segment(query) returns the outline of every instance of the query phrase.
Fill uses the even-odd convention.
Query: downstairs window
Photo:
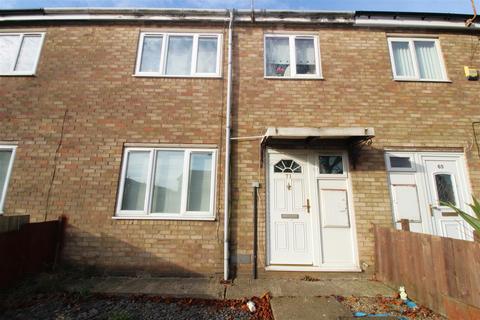
[[[0,145],[0,214],[3,213],[3,208],[4,202],[6,195],[8,184],[11,172],[13,166],[13,162],[15,154],[16,146],[4,146]]]
[[[117,209],[117,217],[172,219],[201,219],[209,220],[214,219],[215,159],[216,155],[215,150],[197,149],[134,148],[127,148],[124,153]]]

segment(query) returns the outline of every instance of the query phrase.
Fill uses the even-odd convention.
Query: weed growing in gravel
[[[107,320],[128,320],[132,319],[128,313],[123,311],[114,311],[108,316]]]

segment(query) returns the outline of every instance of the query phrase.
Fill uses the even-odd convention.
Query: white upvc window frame
[[[397,81],[403,81],[436,82],[451,82],[448,78],[444,59],[439,40],[438,38],[408,37],[400,37],[391,36],[387,37],[391,64],[393,79]],[[434,42],[439,58],[442,77],[441,79],[436,79],[420,78],[420,74],[416,52],[414,42],[417,41],[429,41]],[[409,49],[412,60],[415,75],[414,77],[404,76],[398,76],[396,70],[395,62],[393,53],[392,42],[408,42]]]
[[[268,33],[264,35],[264,78],[269,79],[323,79],[321,64],[320,44],[318,35],[310,34],[292,34]],[[266,42],[267,38],[275,38],[288,38],[289,40],[290,71],[290,76],[271,76],[267,75],[267,53]],[[316,64],[316,74],[296,74],[296,63],[295,40],[296,38],[301,39],[314,39],[314,45]]]
[[[217,165],[217,150],[209,148],[187,148],[141,147],[126,147],[123,152],[121,174],[118,191],[116,211],[114,219],[142,219],[175,220],[215,220],[216,169]],[[151,213],[153,189],[153,183],[156,164],[156,151],[184,151],[184,157],[182,183],[182,193],[181,198],[180,213]],[[145,151],[150,153],[149,159],[144,210],[122,210],[122,202],[128,158],[129,152]],[[210,206],[209,211],[188,211],[187,208],[191,155],[197,153],[212,153],[212,162],[211,173],[212,171],[210,190]]]
[[[135,76],[148,77],[161,77],[184,78],[221,78],[222,62],[223,35],[219,33],[191,33],[169,32],[141,32],[139,38],[135,71]],[[188,36],[193,37],[192,51],[191,70],[189,75],[170,75],[165,73],[166,68],[169,38],[171,36]],[[144,72],[140,71],[141,59],[142,59],[144,38],[150,36],[162,36],[162,44],[160,58],[160,70],[157,72]],[[198,52],[198,44],[199,38],[217,38],[217,44],[216,71],[213,73],[206,73],[196,72]]]
[[[387,171],[396,172],[415,172],[416,170],[416,165],[414,155],[414,153],[408,152],[388,152],[385,154],[386,160]],[[409,158],[409,159],[411,166],[409,167],[392,167],[391,164],[391,159],[389,159],[393,157],[396,157]]]
[[[344,151],[340,151],[336,152],[332,151],[328,151],[326,152],[320,152],[315,154],[316,158],[315,160],[316,162],[317,167],[315,171],[315,175],[317,178],[330,179],[343,178],[347,178],[348,176],[348,154]],[[340,174],[336,173],[320,173],[321,164],[320,157],[322,156],[341,156],[342,158],[342,167],[343,173]]]
[[[0,145],[0,150],[8,150],[12,152],[7,170],[7,173],[5,179],[5,184],[3,187],[3,191],[0,195],[0,216],[4,213],[3,209],[6,196],[13,166],[14,161],[15,157],[16,151],[17,146],[11,145]]]
[[[0,71],[0,76],[35,76],[37,68],[41,54],[43,46],[45,36],[45,32],[0,32],[0,36],[19,36],[20,40],[18,45],[16,49],[16,57],[12,66],[11,67],[11,71],[2,73]],[[18,62],[19,57],[23,40],[25,36],[40,36],[40,47],[34,63],[33,70],[29,71],[16,71],[14,70]]]

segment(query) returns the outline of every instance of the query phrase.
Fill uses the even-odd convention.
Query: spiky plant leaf
[[[476,215],[479,220],[480,218],[480,202],[476,198],[472,196],[473,202],[473,204],[469,204],[473,211]]]
[[[469,224],[479,233],[480,233],[480,205],[478,201],[478,200],[473,197],[474,201],[474,203],[469,205],[475,213],[476,214],[478,218],[474,217],[457,207],[451,203],[443,202],[441,202],[441,205],[444,205],[449,207],[452,209],[459,215]]]

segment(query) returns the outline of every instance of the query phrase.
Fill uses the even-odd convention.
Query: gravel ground
[[[364,312],[368,314],[388,314],[392,316],[403,317],[407,319],[418,320],[445,320],[447,319],[435,313],[426,307],[418,305],[417,308],[412,309],[407,306],[398,298],[394,298],[381,296],[373,297],[358,297],[354,296],[346,297],[336,296],[337,300],[349,308],[352,312]]]
[[[216,320],[229,319],[247,320],[254,317],[241,308],[241,301],[217,301],[181,299],[173,300],[161,298],[133,297],[103,297],[75,298],[65,295],[56,297],[52,296],[41,297],[31,301],[26,305],[0,311],[0,320],[25,319],[48,319],[65,320],[69,319],[82,320],[90,319],[111,320],[156,319],[174,319],[178,320],[189,319],[212,319]]]

